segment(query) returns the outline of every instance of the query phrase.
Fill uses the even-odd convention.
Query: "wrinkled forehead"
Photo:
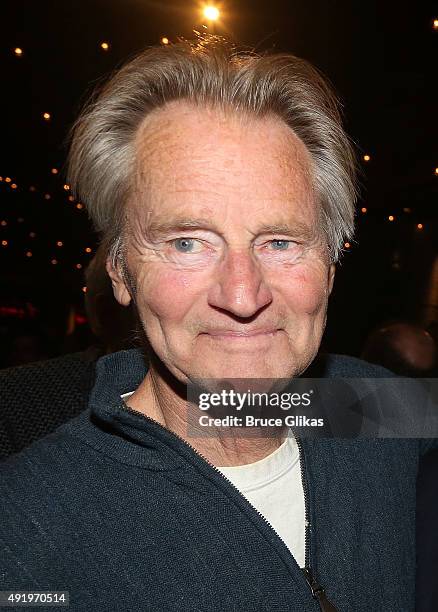
[[[273,115],[258,118],[239,113],[204,107],[198,107],[179,101],[171,103],[148,116],[138,130],[135,141],[136,158],[132,204],[136,213],[149,218],[159,215],[169,216],[194,213],[240,215],[252,212],[265,215],[283,212],[283,217],[287,217],[289,213],[310,221],[315,218],[315,201],[312,183],[313,167],[312,159],[304,144],[281,119]]]

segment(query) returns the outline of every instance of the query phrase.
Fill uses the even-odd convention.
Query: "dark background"
[[[437,196],[438,176],[436,87],[438,30],[433,23],[438,11],[432,4],[369,0],[365,2],[308,0],[304,2],[232,0],[215,4],[222,9],[222,22],[215,26],[216,33],[262,50],[269,48],[292,52],[311,61],[329,77],[343,101],[347,131],[356,143],[362,169],[357,236],[339,264],[324,343],[332,351],[358,355],[368,333],[375,325],[393,318],[405,318],[436,326],[438,317]],[[200,6],[197,2],[130,0],[48,1],[2,1],[1,22],[2,144],[0,170],[0,256],[1,274],[0,297],[1,368],[13,362],[14,338],[21,333],[38,333],[43,357],[83,348],[91,341],[83,308],[84,269],[98,243],[84,210],[63,187],[67,132],[94,85],[147,45],[160,43],[162,35],[173,41],[179,36],[191,37],[192,29],[202,29]],[[21,57],[13,53],[16,46],[23,50]],[[110,45],[106,52],[99,46],[105,41]],[[46,111],[52,116],[48,122],[42,118]]]

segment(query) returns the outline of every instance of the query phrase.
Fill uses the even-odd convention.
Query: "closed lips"
[[[279,330],[275,328],[271,328],[267,329],[261,329],[248,331],[220,330],[216,330],[208,332],[204,332],[209,335],[213,336],[217,336],[224,337],[222,336],[231,337],[251,337],[255,336],[273,334]]]

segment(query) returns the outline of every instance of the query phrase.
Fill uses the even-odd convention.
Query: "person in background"
[[[438,450],[434,450],[420,458],[417,485],[416,539],[417,543],[416,612],[436,612],[438,608],[438,583],[436,579],[438,575],[438,532],[436,528],[438,521]],[[371,333],[366,342],[361,356],[366,361],[380,365],[401,376],[414,377],[437,377],[437,347],[433,336],[419,324],[401,321],[397,321],[382,325]]]
[[[127,308],[122,307],[114,297],[111,281],[105,270],[107,254],[105,245],[101,244],[98,248],[85,273],[85,279],[87,290],[85,294],[85,309],[89,326],[96,339],[95,345],[100,349],[101,355],[135,347],[142,342],[142,330],[138,322],[138,317],[133,303]]]
[[[138,344],[141,333],[138,328],[134,307],[124,308],[115,300],[110,281],[105,269],[106,250],[100,245],[85,272],[87,290],[85,297],[85,307],[89,326],[96,340],[84,351],[68,353],[59,357],[37,361],[0,370],[0,460],[19,452],[36,440],[43,437],[53,431],[63,423],[76,416],[87,407],[89,395],[95,381],[95,364],[98,358],[111,352],[134,347]]]
[[[421,377],[436,376],[437,358],[437,346],[431,334],[419,324],[401,321],[395,321],[383,325],[374,330],[366,340],[361,356],[364,360],[384,367],[400,376],[415,377]]]

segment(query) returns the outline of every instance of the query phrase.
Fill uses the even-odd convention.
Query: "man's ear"
[[[328,295],[330,295],[332,291],[334,282],[335,273],[336,269],[336,264],[332,263],[329,268],[328,277]]]
[[[106,260],[106,270],[111,280],[114,296],[117,301],[120,304],[124,306],[129,306],[131,301],[131,297],[122,275],[121,271],[120,264],[117,264],[116,267],[113,265],[112,258],[108,257]]]

